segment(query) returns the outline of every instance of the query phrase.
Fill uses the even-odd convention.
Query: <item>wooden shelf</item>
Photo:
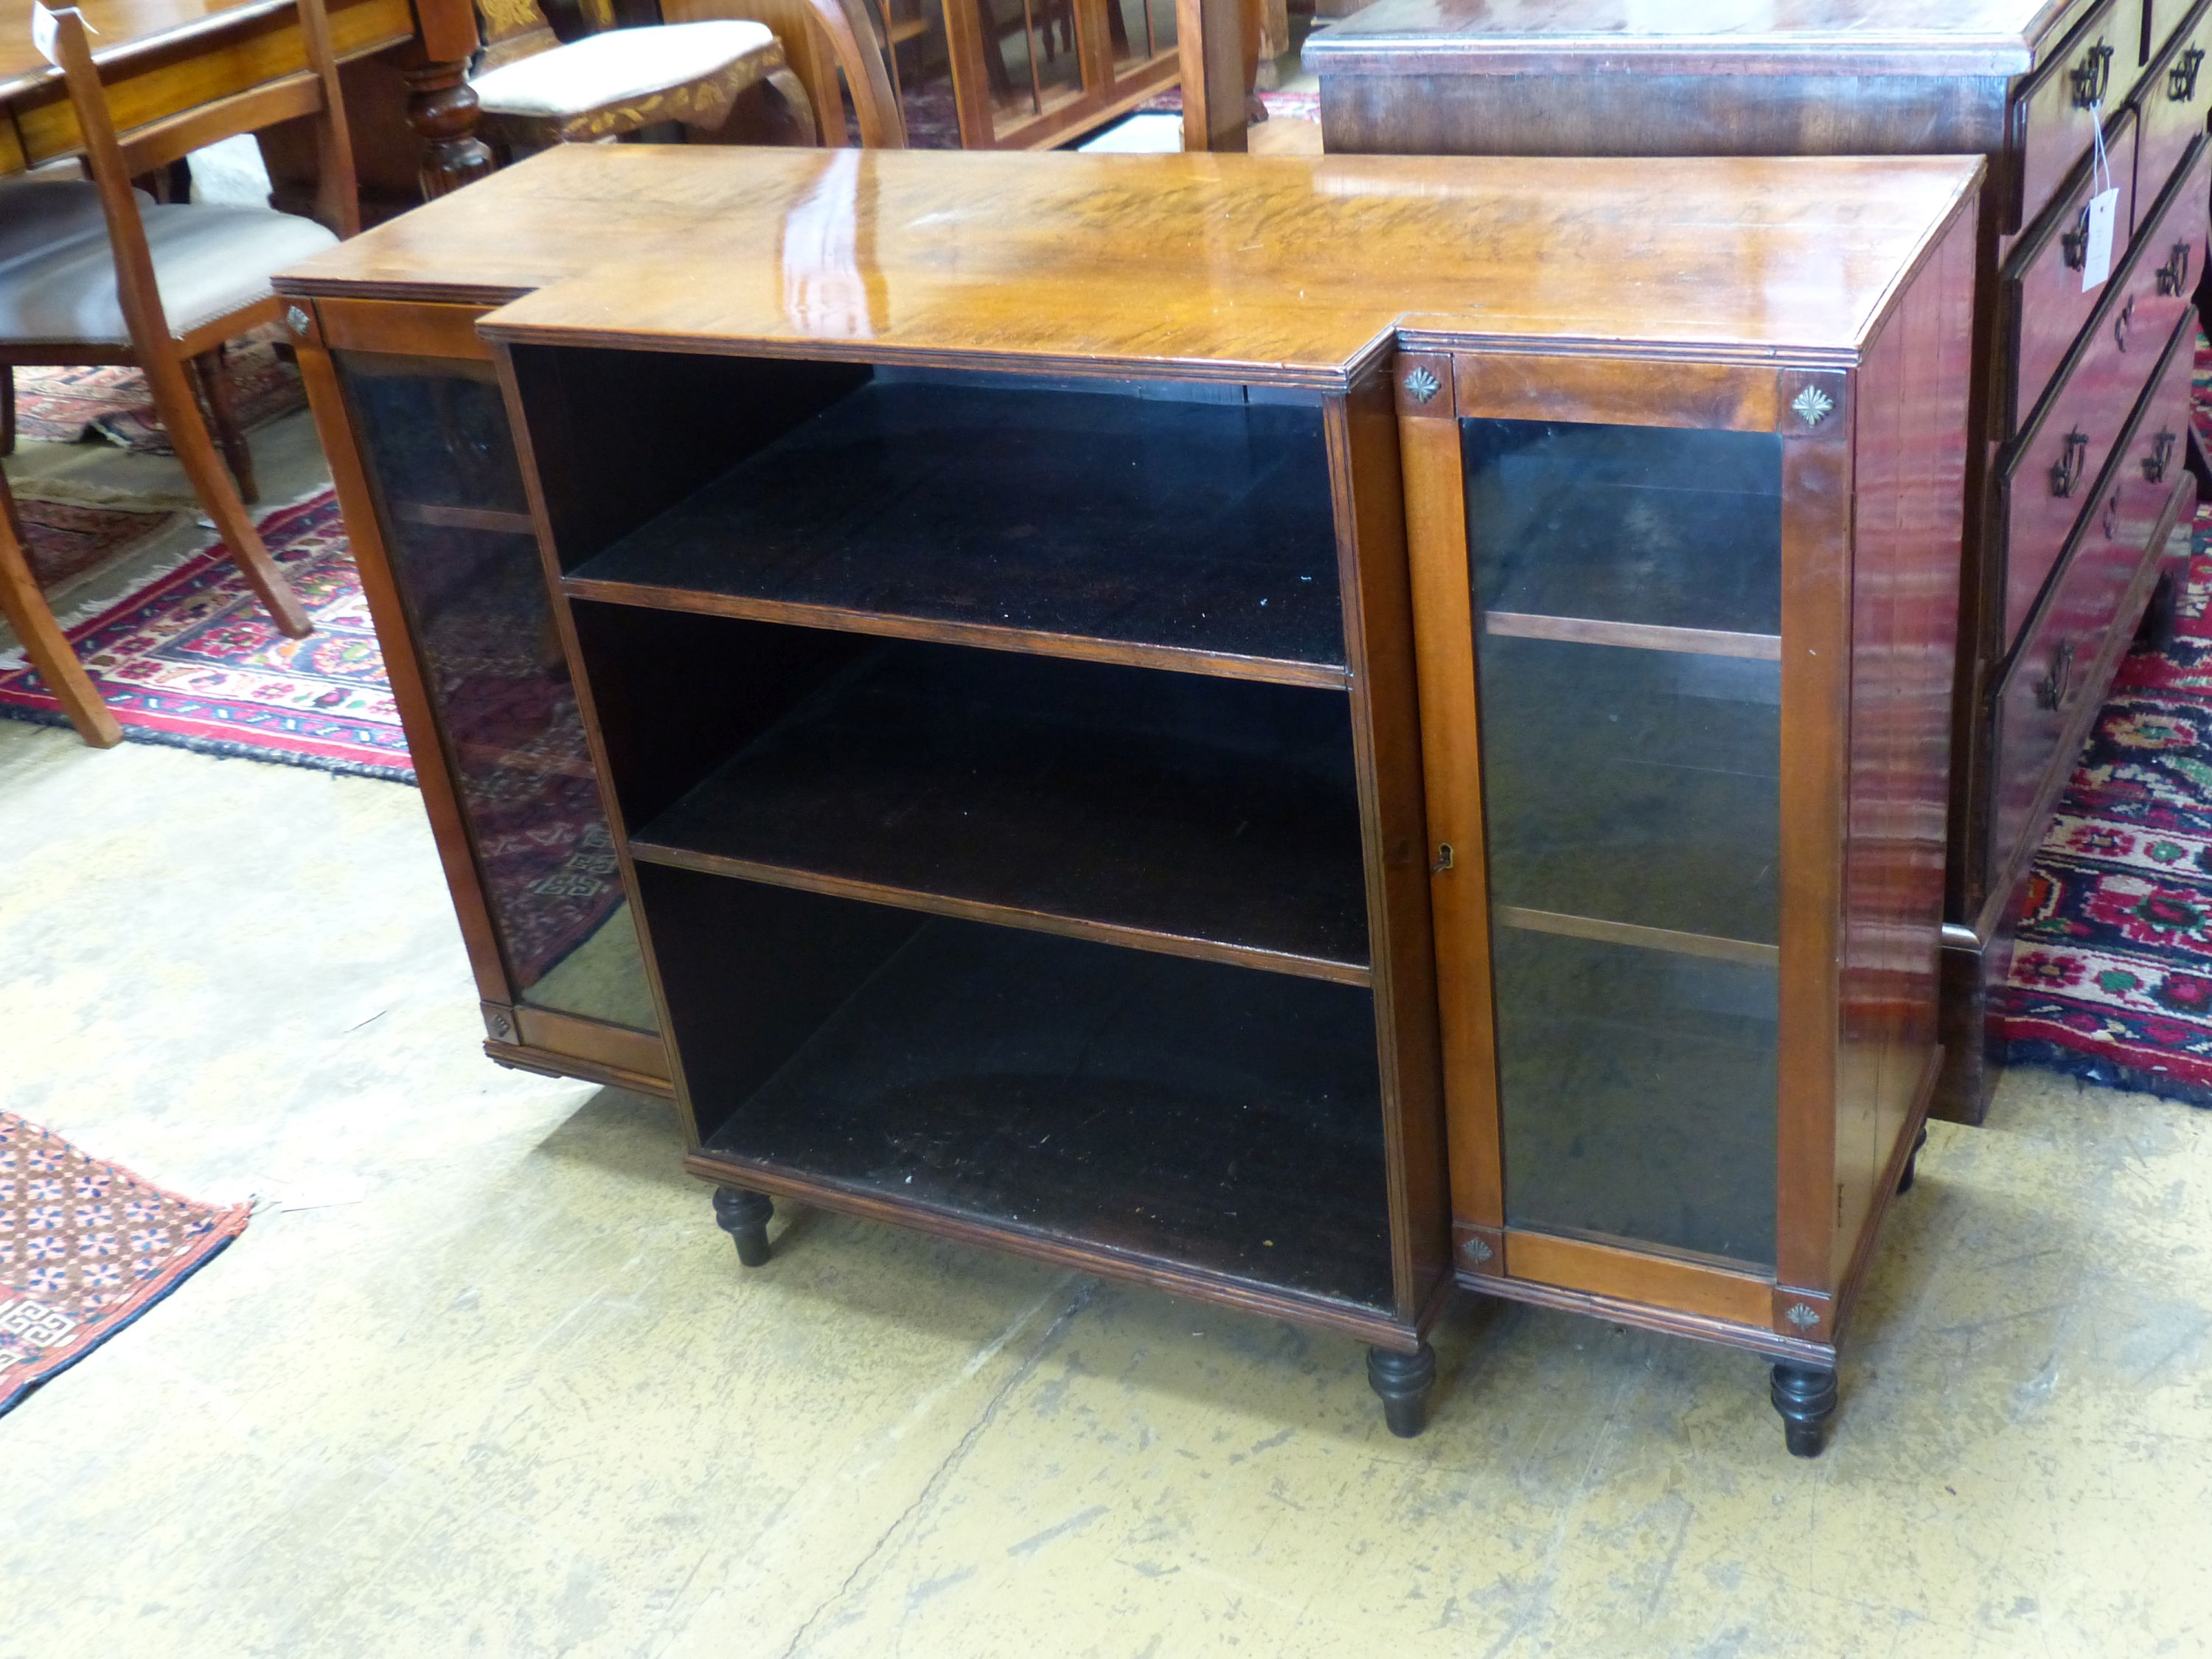
[[[630,836],[632,856],[645,861],[1355,984],[1369,980],[1364,878],[1348,704],[1340,695],[887,641]]]
[[[1388,1200],[1371,998],[1363,990],[939,918],[920,927],[763,1085],[737,1099],[710,1060],[686,1047],[692,1095],[720,1118],[702,1156],[959,1220],[980,1231],[1085,1243],[1133,1261],[1376,1310],[1392,1304]],[[711,981],[680,989],[701,1006],[676,1011],[679,1030],[729,1014],[710,1006]],[[681,912],[655,933],[686,924]]]
[[[1558,641],[1669,652],[1681,654],[1711,655],[1780,661],[1781,642],[1778,635],[1738,633],[1494,611],[1483,613],[1483,634],[1491,637],[1544,639]]]
[[[572,597],[1304,684],[1343,686],[1347,676],[1327,459],[1317,407],[1175,400],[1109,392],[1044,390],[1009,377],[1006,386],[882,379],[860,388],[568,574]]]
[[[404,501],[393,502],[392,512],[399,521],[435,527],[483,531],[535,538],[534,524],[526,513],[471,507],[461,507]]]

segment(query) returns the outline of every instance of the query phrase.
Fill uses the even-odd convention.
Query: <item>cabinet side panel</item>
[[[1419,1321],[1449,1267],[1450,1197],[1448,1182],[1434,940],[1431,924],[1410,584],[1397,418],[1389,379],[1375,372],[1326,413],[1339,514],[1340,560],[1368,880],[1370,948],[1391,1194],[1394,1270],[1400,1318]]]
[[[1875,1058],[1871,1070],[1851,1074],[1838,1108],[1838,1173],[1844,1196],[1831,1258],[1832,1282],[1841,1279],[1864,1228],[1881,1210],[1881,1182],[1900,1135],[1909,1132],[1935,1047],[1950,725],[1948,703],[1960,586],[1973,269],[1972,225],[1962,216],[1899,301],[1858,377],[1857,496],[1848,855],[1842,1000],[1847,1049],[1860,1033]]]

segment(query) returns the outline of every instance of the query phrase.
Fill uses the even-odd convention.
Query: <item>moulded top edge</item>
[[[1319,73],[1817,75],[1928,77],[2009,77],[2033,68],[2038,46],[2075,0],[1966,0],[1941,8],[1920,0],[1705,0],[1705,3],[1642,0],[1380,0],[1378,3],[1310,36],[1304,50],[1307,67]]]

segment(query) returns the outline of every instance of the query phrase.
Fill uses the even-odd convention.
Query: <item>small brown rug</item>
[[[134,453],[169,454],[171,447],[155,416],[142,373],[133,368],[102,367],[16,368],[15,377],[19,437],[42,441],[75,442],[94,434]],[[304,405],[305,398],[295,368],[277,356],[273,339],[258,331],[233,346],[226,360],[241,424],[249,429]]]
[[[216,1206],[188,1200],[147,1182],[122,1168],[91,1158],[64,1139],[11,1114],[0,1111],[0,1413],[15,1405],[28,1390],[74,1364],[146,1312],[227,1246],[247,1225],[251,1205]]]
[[[176,515],[165,510],[89,507],[49,501],[19,495],[15,498],[18,516],[21,522],[27,560],[41,586],[49,589],[90,569],[167,526]]]

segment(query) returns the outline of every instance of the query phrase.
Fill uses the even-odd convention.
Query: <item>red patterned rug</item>
[[[2014,947],[2004,1027],[2012,1060],[2047,1066],[2096,1082],[2212,1107],[2212,507],[2200,515],[2172,644],[2161,653],[2127,657],[2036,860]],[[2212,439],[2212,351],[2199,343],[2197,397],[2200,437]]]
[[[176,515],[169,511],[88,507],[43,501],[18,494],[15,501],[22,528],[26,556],[41,586],[50,588],[79,574],[169,524]]]
[[[74,442],[94,434],[135,453],[170,453],[170,444],[155,416],[141,373],[133,368],[107,367],[27,368],[15,369],[19,436],[44,441]],[[240,422],[248,429],[306,404],[295,368],[280,359],[270,337],[250,336],[232,348],[226,359]]]
[[[334,496],[328,490],[261,519],[264,538],[304,604],[316,631],[303,641],[286,639],[270,623],[217,544],[204,549],[101,613],[69,628],[81,658],[130,739],[411,783],[414,770]],[[518,979],[532,984],[597,930],[623,897],[576,704],[562,664],[544,662],[539,648],[544,600],[533,571],[489,576],[455,558],[453,579],[471,584],[471,605],[442,608],[433,642],[442,706],[469,711],[448,729],[458,779],[477,831],[478,862]],[[63,724],[57,703],[19,652],[0,653],[0,716]]]
[[[65,1139],[10,1114],[0,1111],[0,1413],[17,1404],[27,1391],[75,1364],[167,1296],[246,1230],[251,1205],[223,1206],[197,1202],[159,1188],[118,1166],[92,1159]]]

